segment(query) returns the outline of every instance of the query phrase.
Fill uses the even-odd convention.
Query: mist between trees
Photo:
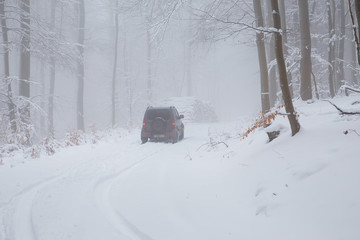
[[[146,107],[160,99],[175,96],[194,96],[211,101],[222,115],[243,115],[260,111],[267,113],[275,106],[285,104],[294,135],[300,129],[291,102],[296,99],[308,100],[332,98],[341,93],[342,85],[359,89],[359,76],[357,60],[359,56],[358,25],[357,19],[360,15],[360,1],[325,0],[321,1],[307,0],[140,0],[118,1],[114,0],[0,0],[1,29],[0,110],[0,144],[11,143],[30,145],[47,137],[63,136],[65,132],[75,129],[85,132],[95,125],[100,128],[138,126]]]

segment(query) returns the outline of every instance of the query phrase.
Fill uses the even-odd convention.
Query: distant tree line
[[[184,81],[177,85],[179,95],[193,96],[195,81],[192,76],[193,53],[200,45],[209,47],[221,40],[235,40],[246,38],[249,45],[256,45],[260,74],[260,95],[263,114],[280,104],[285,104],[293,135],[300,129],[292,102],[295,98],[309,101],[315,98],[332,98],[341,93],[344,86],[359,89],[360,29],[360,0],[287,0],[205,0],[131,0],[127,1],[103,0],[98,3],[112,15],[113,37],[112,76],[109,80],[111,92],[108,94],[111,100],[108,104],[110,109],[109,122],[112,127],[118,126],[120,116],[119,114],[120,102],[127,104],[125,117],[129,125],[132,125],[135,104],[140,97],[144,103],[148,104],[154,101],[156,71],[162,42],[172,26],[174,19],[186,22],[182,30],[184,53]],[[89,2],[85,0],[0,0],[1,32],[1,40],[0,118],[1,142],[29,144],[44,137],[54,137],[55,133],[54,113],[56,112],[56,89],[58,85],[57,73],[66,71],[76,79],[76,128],[82,131],[86,131],[86,124],[84,104],[87,84],[86,73],[88,67],[86,59],[87,43],[86,30],[88,21],[86,7]],[[146,85],[144,93],[135,89],[135,76],[131,73],[129,55],[130,50],[127,35],[135,26],[133,22],[140,24],[145,40],[142,50],[146,57]],[[33,71],[41,72],[35,80]]]

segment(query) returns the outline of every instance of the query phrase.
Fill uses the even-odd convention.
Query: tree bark
[[[332,99],[335,95],[334,86],[334,68],[335,70],[334,63],[334,58],[335,54],[334,49],[334,36],[335,32],[334,27],[334,18],[331,9],[331,4],[330,0],[327,0],[327,4],[328,24],[328,31],[329,35],[328,50],[328,61],[329,63],[328,68],[329,76],[328,74],[329,90],[330,96]]]
[[[269,82],[269,91],[270,107],[274,107],[277,97],[277,92],[276,73],[276,69],[277,68],[273,67],[269,70],[269,76],[268,74]],[[265,0],[265,5],[267,10],[266,21],[266,26],[268,27],[273,27],[272,10],[271,5],[269,1]],[[268,61],[269,63],[276,59],[274,49],[273,50],[274,42],[274,37],[275,36],[271,35],[270,40],[270,42],[268,46]]]
[[[146,32],[147,42],[147,91],[148,103],[150,104],[152,101],[152,44],[150,28],[150,24],[151,23],[147,22],[147,28]],[[147,21],[149,21],[148,19]]]
[[[360,47],[359,38],[356,26],[355,19],[353,15],[352,8],[351,0],[348,0],[349,14],[351,19],[352,25],[353,34],[356,48],[356,54],[357,62],[360,66]],[[360,1],[355,1],[354,5],[356,13],[356,17],[358,20],[358,28],[359,28],[360,6]],[[358,16],[359,14],[359,18]]]
[[[85,7],[84,0],[79,0],[79,19],[78,40],[78,53],[79,51],[80,58],[78,62],[78,82],[77,103],[77,129],[80,130],[85,131],[84,122],[84,41],[85,19]]]
[[[309,17],[308,4],[308,0],[298,0],[300,25],[301,47],[300,75],[301,79],[300,88],[300,95],[303,100],[307,100],[312,99],[311,70],[312,72],[311,53],[311,43],[310,28]]]
[[[265,47],[264,40],[264,33],[260,32],[256,32],[256,39],[258,54],[259,65],[260,71],[261,96],[262,110],[263,113],[267,113],[270,109],[269,89],[268,72]],[[256,26],[260,28],[264,26],[263,16],[262,15],[262,11],[261,0],[253,0],[253,5],[255,14],[256,22]]]
[[[274,33],[275,39],[275,50],[277,62],[280,81],[280,86],[282,91],[282,95],[285,105],[285,107],[292,132],[293,137],[300,129],[300,125],[297,118],[293,105],[288,84],[286,67],[284,59],[283,49],[282,36],[280,32],[281,28],[281,20],[278,5],[278,0],[271,0],[272,11],[273,15],[274,28],[280,31]]]
[[[3,38],[3,47],[4,51],[3,55],[4,65],[4,73],[5,83],[7,87],[7,92],[8,104],[7,102],[9,118],[11,128],[11,132],[14,133],[17,131],[17,126],[15,116],[15,107],[13,101],[12,103],[13,95],[11,81],[9,80],[10,72],[10,63],[9,56],[8,41],[9,43],[8,36],[8,30],[5,15],[5,1],[1,0],[0,3],[0,9],[1,23],[1,27]]]
[[[126,87],[127,92],[129,113],[128,126],[131,127],[133,126],[133,93],[134,89],[132,88],[132,84],[129,73],[129,60],[128,56],[127,31],[127,23],[126,18],[127,17],[123,16],[123,24],[124,28],[123,35],[123,60],[124,58],[123,65],[124,79]]]
[[[279,2],[279,6],[281,21],[283,41],[283,46],[285,58],[288,57],[288,49],[287,45],[288,41],[287,36],[287,26],[286,15],[285,0],[280,0]],[[289,63],[286,63],[287,69],[287,74],[289,86],[291,96],[293,96],[292,76],[289,68]]]
[[[192,15],[192,9],[190,6],[189,11],[189,16],[187,34],[187,45],[186,43],[187,51],[186,72],[187,80],[187,94],[188,96],[192,96],[193,95],[192,72],[192,39],[191,41],[192,35],[192,30],[191,25],[192,23],[190,19],[191,19]],[[191,0],[190,0],[189,4],[191,7]]]
[[[115,33],[114,56],[113,74],[112,81],[112,127],[115,127],[116,123],[116,89],[117,83],[116,85],[117,73],[118,51],[118,47],[119,29],[119,21],[118,4],[118,0],[116,0],[115,10],[116,11],[115,16]]]
[[[19,95],[27,101],[23,107],[20,110],[19,108],[21,121],[27,124],[30,124],[30,106],[28,102],[30,97],[30,66],[31,62],[30,57],[30,0],[21,0],[20,5],[21,12],[20,19],[20,27],[23,33],[21,38],[20,57],[20,68],[19,79],[20,77],[19,86]]]
[[[345,4],[344,0],[341,0],[340,3],[340,10],[339,8],[340,14],[340,38],[339,42],[338,59],[339,59],[338,66],[339,71],[338,72],[337,77],[338,87],[341,87],[344,83],[344,59],[345,39],[346,36],[344,35],[346,34],[345,30]]]
[[[48,118],[49,123],[48,130],[48,134],[50,137],[54,137],[54,98],[55,88],[56,68],[56,64],[55,57],[51,55],[50,60],[50,84],[49,93],[48,106],[48,110],[49,120]],[[56,4],[56,0],[52,0],[51,5],[51,26],[53,30],[55,27]]]

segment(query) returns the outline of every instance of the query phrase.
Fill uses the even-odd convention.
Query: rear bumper
[[[172,131],[160,132],[162,133],[156,132],[156,133],[144,131],[144,129],[142,129],[141,134],[141,138],[147,138],[157,140],[163,140],[168,139],[173,137],[175,130],[176,129],[170,130]]]

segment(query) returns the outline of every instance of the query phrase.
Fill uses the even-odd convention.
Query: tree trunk
[[[282,30],[283,42],[283,46],[285,58],[288,57],[288,49],[287,45],[288,41],[287,36],[287,26],[286,15],[285,2],[284,0],[280,0],[279,2],[279,6],[281,22]],[[289,63],[286,63],[287,69],[287,74],[289,86],[291,96],[293,96],[293,92],[292,79],[291,71],[289,69]]]
[[[115,16],[115,35],[114,54],[114,63],[113,68],[112,87],[112,127],[114,128],[116,125],[116,89],[117,83],[116,85],[117,72],[118,52],[118,47],[119,29],[119,25],[118,0],[116,0],[115,10],[116,11]]]
[[[355,0],[355,12],[357,20],[357,23],[358,37],[360,37],[360,0]],[[360,56],[360,52],[358,52],[358,56]],[[360,66],[360,62],[359,60],[359,64]]]
[[[85,19],[85,7],[84,0],[79,0],[79,19],[78,40],[78,50],[80,57],[79,61],[78,62],[78,77],[77,108],[77,129],[80,130],[85,131],[84,122],[84,41]]]
[[[328,68],[329,76],[328,74],[329,90],[330,96],[332,99],[335,95],[334,86],[334,82],[333,78],[334,74],[334,54],[335,56],[334,49],[334,36],[335,32],[334,27],[334,19],[332,15],[331,7],[331,3],[330,0],[327,0],[327,4],[328,24],[329,41],[328,46],[328,61],[329,63]]]
[[[345,38],[346,37],[345,34],[346,34],[345,30],[345,4],[344,0],[341,0],[340,3],[340,10],[339,8],[340,14],[340,38],[339,42],[338,59],[339,59],[338,66],[339,71],[338,72],[337,77],[338,87],[342,86],[344,83],[344,58]]]
[[[152,45],[150,28],[150,24],[151,23],[147,22],[147,28],[146,32],[147,42],[147,91],[148,103],[150,104],[152,101]]]
[[[21,10],[20,21],[20,27],[23,33],[21,38],[20,55],[20,68],[19,79],[20,77],[19,86],[19,95],[24,98],[26,102],[24,106],[20,109],[20,117],[22,121],[27,124],[30,124],[30,104],[28,103],[30,96],[30,63],[31,65],[30,58],[30,0],[21,0],[20,5]]]
[[[124,78],[126,89],[128,100],[128,105],[129,115],[128,122],[128,126],[131,127],[133,126],[133,91],[132,84],[129,73],[129,63],[128,52],[127,33],[127,23],[126,18],[127,17],[123,16],[123,24],[124,28],[123,35],[123,60],[124,58],[123,64],[123,68]]]
[[[269,71],[269,76],[268,74],[269,82],[269,91],[270,107],[274,107],[277,97],[277,93],[276,72],[276,68],[273,66]],[[272,10],[270,2],[267,0],[265,0],[265,5],[267,10],[266,21],[266,26],[269,27],[273,27]],[[270,63],[275,60],[275,53],[273,48],[274,44],[274,37],[272,34],[270,38],[270,42],[268,45],[268,62]]]
[[[151,33],[149,27],[150,27],[148,23],[147,36],[147,88],[148,102],[151,103],[152,101],[152,46]]]
[[[186,66],[187,86],[187,96],[191,96],[193,95],[192,72],[192,39],[191,41],[192,35],[192,29],[191,24],[192,24],[191,20],[192,14],[192,9],[190,6],[189,11],[189,15],[187,36],[187,45],[186,43],[187,49],[187,57]],[[190,0],[189,4],[191,7],[191,0]]]
[[[262,111],[263,113],[267,113],[269,111],[270,107],[269,91],[268,72],[265,47],[264,40],[264,33],[260,32],[256,32],[256,40],[258,52],[259,66],[260,70],[261,86],[261,95]],[[257,27],[262,27],[264,26],[262,13],[261,0],[253,0],[253,5],[255,14],[256,22]]]
[[[49,119],[48,134],[50,137],[54,137],[54,116],[53,118],[54,110],[54,100],[55,86],[56,68],[56,64],[55,57],[51,55],[50,62],[50,82],[49,97],[48,102],[49,100],[48,111]],[[51,25],[52,29],[55,29],[55,24],[56,4],[56,0],[52,0],[51,5]]]
[[[280,32],[274,32],[275,40],[275,50],[278,68],[281,88],[283,100],[285,104],[285,107],[292,132],[293,137],[300,129],[300,125],[297,119],[297,117],[293,106],[289,88],[287,80],[287,74],[286,67],[284,59],[283,51],[282,36]],[[281,20],[278,5],[278,0],[271,0],[271,3],[273,15],[274,28],[280,30],[281,30]]]
[[[298,0],[299,12],[300,27],[301,45],[301,50],[300,73],[301,80],[300,85],[300,95],[303,100],[307,100],[312,99],[312,95],[311,74],[312,70],[311,55],[311,43],[310,28],[309,17],[308,4],[308,0]]]
[[[4,73],[5,83],[7,87],[7,92],[8,104],[7,102],[9,118],[11,128],[11,132],[14,133],[17,131],[17,126],[15,116],[15,107],[12,101],[13,96],[11,82],[9,79],[10,74],[10,70],[8,42],[9,42],[8,37],[8,30],[5,15],[5,1],[0,1],[0,9],[1,23],[1,27],[3,38],[3,46],[4,54],[3,52],[4,62]]]

